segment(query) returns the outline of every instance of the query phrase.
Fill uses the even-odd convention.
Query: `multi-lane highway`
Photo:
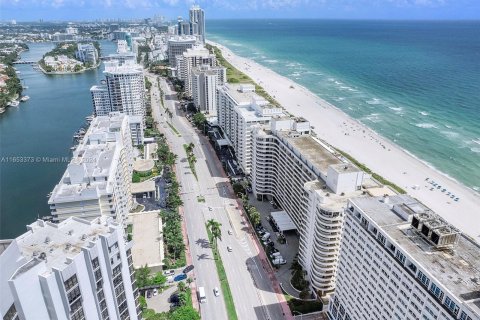
[[[182,116],[175,98],[175,94],[164,80],[159,81],[165,96],[165,107],[169,108],[174,115],[170,122],[180,134],[176,134],[166,123],[167,119],[160,102],[160,95],[157,85],[156,77],[148,75],[153,85],[151,90],[153,115],[161,130],[165,134],[173,152],[178,155],[177,166],[177,176],[180,183],[190,250],[195,268],[196,286],[205,286],[208,302],[201,304],[202,319],[227,319],[226,310],[223,297],[214,297],[213,289],[220,286],[211,250],[209,246],[205,224],[207,220],[212,218],[222,223],[222,239],[218,241],[219,249],[226,271],[239,319],[283,319],[284,315],[279,300],[282,296],[275,293],[268,273],[263,267],[248,227],[241,217],[237,209],[238,205],[213,149],[205,137],[197,134],[188,121]],[[190,171],[183,144],[195,144],[194,153],[197,159],[196,168],[198,181]],[[199,202],[196,196],[203,196],[206,202]],[[233,248],[232,252],[227,252],[227,245]],[[227,230],[231,230],[231,236]]]

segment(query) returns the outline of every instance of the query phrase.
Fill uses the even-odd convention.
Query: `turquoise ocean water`
[[[286,76],[306,87],[316,94],[440,171],[476,190],[480,191],[480,22],[468,22],[344,21],[303,20],[214,20],[207,23],[208,39],[223,44],[240,56],[250,58],[282,75]]]

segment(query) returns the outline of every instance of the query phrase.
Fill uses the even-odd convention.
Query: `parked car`
[[[283,265],[287,263],[287,261],[281,257],[276,259],[272,262],[275,265]]]
[[[274,258],[272,257],[277,257],[281,256],[281,253],[280,252],[277,252],[273,253],[269,256],[271,257]]]
[[[275,253],[280,251],[278,249],[274,247],[272,247],[268,248],[270,249],[270,253]]]
[[[263,234],[262,239],[263,241],[267,240],[270,236],[270,233],[266,232],[267,233]]]
[[[152,296],[152,292],[149,290],[147,290],[146,293],[147,298],[151,298]]]
[[[232,235],[232,230],[229,229],[228,232],[229,235]]]
[[[215,296],[218,297],[220,295],[218,287],[215,287],[213,290]]]
[[[176,276],[175,275],[174,281],[176,282],[184,280],[187,278],[187,275],[183,273],[181,274],[180,274]]]
[[[275,243],[272,241],[271,241],[266,244],[269,245],[267,246],[274,247]]]
[[[183,273],[184,273],[186,274],[194,269],[194,266],[192,265],[190,265],[186,267],[183,271]]]
[[[154,289],[153,292],[153,296],[156,296],[158,294],[158,290],[156,289]]]
[[[175,274],[175,270],[171,269],[173,270],[167,270],[162,273],[166,276],[170,276]]]
[[[227,246],[227,250],[228,252],[232,252],[233,250],[231,246]]]

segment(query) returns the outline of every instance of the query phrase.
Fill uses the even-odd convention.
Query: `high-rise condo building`
[[[387,197],[357,198],[349,200],[347,207],[338,266],[335,292],[328,308],[329,318],[337,320],[359,319],[401,319],[480,320],[480,246],[472,239],[468,238],[421,203],[405,194]]]
[[[252,138],[253,149],[251,177],[253,192],[258,199],[274,199],[291,219],[300,237],[299,246],[299,262],[305,271],[313,289],[320,296],[325,296],[333,292],[335,285],[335,273],[340,243],[344,209],[349,197],[362,195],[363,172],[347,161],[336,156],[334,150],[310,134],[310,125],[308,121],[284,116],[271,117],[270,127],[255,127]]]
[[[107,85],[95,85],[90,88],[90,93],[91,93],[94,112],[95,116],[104,116],[108,114],[113,111],[110,101],[110,97]]]
[[[226,80],[226,69],[220,66],[216,67],[211,67],[207,65],[207,66],[194,67],[191,72],[191,81],[193,102],[197,110],[208,114],[215,117],[217,114],[217,105],[216,101],[217,93],[217,88],[223,85]]]
[[[252,163],[252,137],[254,128],[259,125],[268,125],[271,117],[284,114],[282,108],[271,105],[267,100],[255,93],[255,89],[254,85],[248,84],[226,84],[223,86],[218,87],[217,94],[218,122],[235,152],[236,157],[244,173],[249,177]]]
[[[192,96],[192,77],[191,73],[193,68],[203,66],[216,66],[216,58],[214,54],[210,53],[208,49],[197,45],[190,49],[188,49],[181,54],[176,57],[176,77],[184,82],[185,92],[188,96]]]
[[[203,9],[201,9],[198,5],[194,5],[190,8],[189,15],[189,16],[191,28],[190,30],[192,35],[197,35],[199,36],[199,40],[203,43],[205,43],[205,14]]]
[[[125,240],[122,226],[105,217],[101,217],[91,221],[75,218],[70,218],[58,224],[39,220],[26,227],[28,231],[13,240],[0,256],[1,271],[0,276],[0,316],[5,320],[54,319],[91,320],[104,319],[128,319],[133,320],[140,319],[141,310],[138,300],[139,295],[135,280],[131,250],[132,243]]]
[[[105,63],[105,69],[104,73],[106,78],[106,86],[107,86],[110,99],[110,107],[112,111],[118,111],[127,115],[140,116],[144,118],[146,113],[145,98],[145,88],[144,77],[142,67],[134,63],[125,63],[121,65],[118,61],[110,61]]]
[[[169,62],[171,67],[177,67],[176,57],[180,55],[188,49],[191,49],[197,42],[197,38],[194,36],[171,36],[168,41],[168,46],[167,51]]]
[[[101,215],[115,218],[118,223],[124,224],[131,207],[132,201],[130,190],[133,167],[133,156],[132,137],[128,117],[118,113],[113,113],[108,116],[99,116],[94,118],[83,139],[74,152],[72,159],[60,181],[54,188],[48,201],[54,222],[59,222],[71,217],[79,217],[87,219],[93,219]]]

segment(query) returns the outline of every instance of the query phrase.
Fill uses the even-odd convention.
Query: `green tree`
[[[157,272],[153,278],[152,277],[152,282],[153,284],[162,286],[166,283],[167,279],[165,275],[164,276],[161,272]]]
[[[179,304],[183,306],[186,305],[187,299],[187,297],[186,292],[181,292],[178,294]]]
[[[261,218],[260,214],[256,208],[252,208],[250,212],[250,219],[252,223],[253,226],[255,227],[260,223],[261,219]]]
[[[193,122],[197,128],[199,128],[203,127],[204,123],[206,122],[206,118],[204,114],[200,112],[197,112],[193,117]]]
[[[136,270],[135,271],[135,277],[137,281],[137,286],[140,288],[150,285],[150,270],[146,264],[145,266],[141,267]]]
[[[222,228],[220,228],[222,224],[217,221],[213,219],[211,219],[207,221],[207,229],[208,227],[211,233],[215,246],[216,249],[217,247],[217,243],[218,239],[221,239],[221,234],[222,236],[221,229]]]
[[[200,316],[199,314],[193,307],[189,306],[184,306],[178,308],[174,310],[171,314],[170,320],[200,320]]]
[[[76,64],[74,68],[74,72],[78,72],[82,70],[82,66],[80,64]]]
[[[178,290],[181,292],[182,292],[186,291],[186,287],[187,288],[184,282],[182,281],[180,281],[177,286]]]

